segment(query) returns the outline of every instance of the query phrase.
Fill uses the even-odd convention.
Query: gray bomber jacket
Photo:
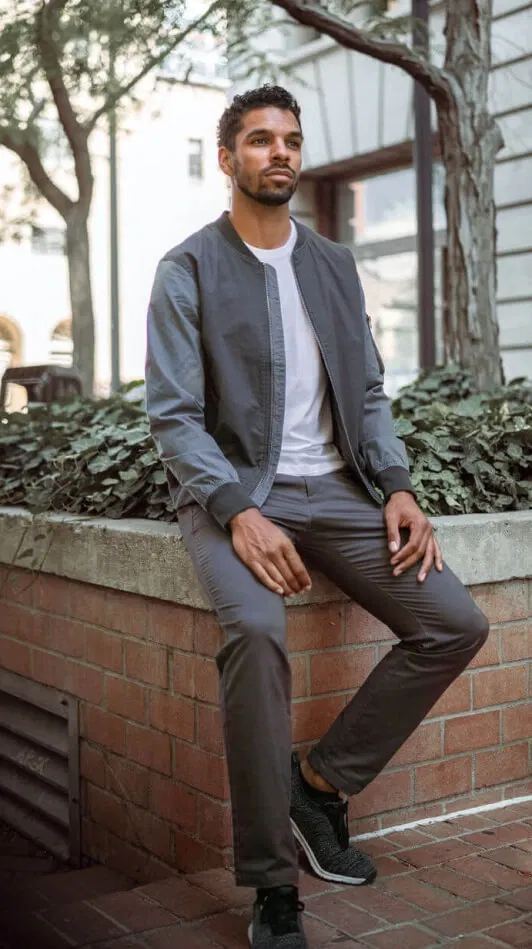
[[[285,393],[285,362],[282,320],[276,272],[272,266],[263,264],[246,248],[225,212],[218,220],[206,226],[166,254],[158,266],[149,307],[146,370],[147,408],[151,430],[167,475],[171,497],[177,509],[195,500],[225,527],[235,514],[265,502],[275,477],[281,449]],[[316,335],[329,380],[335,442],[348,466],[377,503],[381,503],[373,483],[388,497],[394,491],[411,489],[405,445],[395,434],[389,401],[383,390],[383,364],[372,337],[359,278],[351,252],[297,223],[298,236],[292,261],[302,300]]]

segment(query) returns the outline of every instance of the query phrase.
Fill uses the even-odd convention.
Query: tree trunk
[[[451,81],[453,96],[437,102],[442,158],[446,173],[445,203],[448,227],[448,239],[445,296],[444,337],[445,359],[472,371],[480,388],[489,389],[501,383],[503,377],[499,346],[499,333],[496,309],[496,242],[494,188],[495,157],[502,144],[501,133],[488,111],[488,84],[490,57],[491,0],[454,0],[447,4],[446,34],[447,42],[445,69]]]
[[[94,321],[90,269],[89,238],[86,214],[75,208],[67,218],[67,250],[69,273],[69,284],[72,315],[73,353],[73,364],[80,371],[84,396],[93,395],[94,377]]]

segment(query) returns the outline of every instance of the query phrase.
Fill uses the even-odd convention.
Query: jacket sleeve
[[[395,434],[390,402],[384,391],[384,365],[371,331],[370,320],[366,313],[364,295],[360,285],[360,292],[364,318],[364,335],[366,378],[366,386],[361,444],[360,448],[369,476],[383,493],[386,499],[393,493],[399,491],[408,491],[415,495],[409,475],[409,465],[405,445]]]
[[[200,328],[199,296],[194,273],[186,264],[163,259],[158,266],[152,291],[147,320],[146,397],[151,432],[163,464],[202,507],[210,513],[225,528],[231,518],[245,509],[256,506],[240,483],[238,474],[205,427],[205,380]]]

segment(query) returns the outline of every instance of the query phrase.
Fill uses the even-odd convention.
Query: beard
[[[237,165],[235,170],[234,181],[239,190],[248,197],[262,205],[272,207],[281,206],[289,202],[293,196],[297,188],[298,182],[298,177],[294,176],[292,180],[287,182],[285,186],[281,187],[270,187],[263,185],[254,189],[250,187],[249,181],[243,173],[240,165]]]

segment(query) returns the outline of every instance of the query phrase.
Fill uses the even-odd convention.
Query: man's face
[[[291,111],[272,107],[266,107],[249,111],[243,118],[243,126],[237,135],[233,153],[226,148],[220,148],[219,159],[222,170],[232,179],[235,186],[249,197],[264,205],[279,206],[289,202],[297,187],[301,169],[302,133],[296,118]]]

